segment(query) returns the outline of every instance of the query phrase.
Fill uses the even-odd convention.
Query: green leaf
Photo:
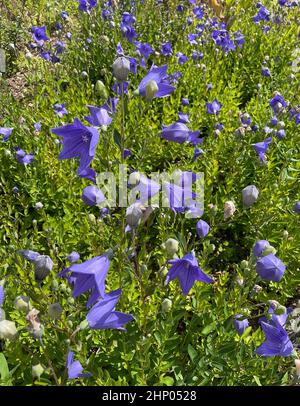
[[[121,149],[122,142],[121,141],[121,135],[118,131],[118,130],[115,129],[113,135],[114,140],[118,147]]]
[[[192,362],[195,362],[193,361],[197,358],[198,354],[197,352],[193,347],[193,346],[189,344],[188,347],[188,353]]]
[[[202,329],[201,334],[206,335],[210,334],[210,333],[216,329],[216,322],[212,322]]]
[[[1,377],[0,385],[2,386],[6,386],[11,385],[10,378],[9,370],[7,362],[5,357],[3,353],[0,353],[0,379]]]
[[[174,384],[174,379],[172,377],[168,376],[163,376],[165,377],[161,377],[161,383],[166,385],[169,386],[173,386]]]
[[[258,377],[254,375],[253,377],[258,386],[262,386],[262,385],[259,378]]]

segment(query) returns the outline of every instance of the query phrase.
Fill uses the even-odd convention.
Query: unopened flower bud
[[[96,224],[96,218],[94,214],[90,213],[88,216],[88,220],[91,222],[89,223]]]
[[[79,326],[81,331],[82,330],[83,330],[89,327],[89,324],[87,320],[86,319],[82,321]]]
[[[237,277],[236,280],[237,285],[241,287],[244,285],[244,279],[241,277]]]
[[[53,303],[48,306],[48,315],[53,319],[59,319],[61,316],[62,312],[62,308],[60,304],[58,303]]]
[[[164,244],[165,250],[166,248],[167,253],[169,256],[173,256],[174,254],[178,252],[179,248],[179,242],[176,240],[172,238],[169,238]]]
[[[159,89],[157,84],[156,81],[152,80],[148,82],[145,88],[145,97],[147,101],[151,101],[155,96]]]
[[[133,172],[129,175],[128,182],[130,186],[135,186],[139,183],[140,179],[140,173],[138,172]]]
[[[38,210],[42,209],[44,207],[42,203],[41,202],[37,202],[35,205],[35,209]]]
[[[283,236],[285,240],[287,240],[289,236],[289,234],[287,230],[284,230],[283,232]]]
[[[32,377],[34,378],[38,378],[36,379],[40,380],[41,375],[44,373],[45,369],[41,364],[37,364],[37,365],[32,366]]]
[[[81,78],[86,79],[88,78],[88,73],[86,71],[82,71],[81,74]]]
[[[249,263],[247,260],[245,260],[241,261],[241,265],[240,263],[241,269],[244,269],[248,267]]]
[[[276,310],[280,304],[279,303],[278,301],[274,300],[268,300],[268,303],[273,310]]]
[[[45,255],[38,255],[36,259],[34,260],[35,270],[35,277],[36,281],[41,281],[45,279],[48,275],[52,269],[53,265],[53,262],[49,256]]]
[[[108,44],[110,41],[109,37],[105,35],[101,35],[99,38],[100,42],[105,43],[103,44]]]
[[[104,99],[107,99],[108,97],[108,92],[106,87],[102,81],[98,79],[95,85],[95,93],[100,97]]]
[[[126,223],[131,227],[137,227],[141,220],[143,216],[143,206],[139,203],[135,203],[133,204],[127,208],[126,213]]]
[[[117,80],[123,82],[127,80],[128,75],[130,71],[130,63],[128,59],[124,57],[118,57],[113,64],[112,69],[113,67],[113,73]]]
[[[263,288],[259,285],[254,285],[253,290],[252,288],[251,294],[252,296],[261,292]]]
[[[232,201],[228,201],[224,203],[224,220],[226,220],[231,217],[232,217],[234,213],[236,210],[234,203]]]
[[[31,307],[30,304],[30,299],[22,295],[18,296],[17,296],[14,301],[14,305],[16,309],[23,312],[28,313]]]
[[[254,204],[258,198],[259,192],[257,188],[253,185],[249,185],[242,190],[242,194],[243,204],[246,208],[248,208]]]
[[[172,306],[172,301],[170,299],[166,298],[163,301],[161,307],[162,305],[162,311],[165,313],[169,312],[171,310]]]
[[[15,339],[17,335],[17,331],[16,327],[15,322],[10,321],[6,320],[2,320],[1,322],[0,320],[0,338],[5,339],[11,340]]]

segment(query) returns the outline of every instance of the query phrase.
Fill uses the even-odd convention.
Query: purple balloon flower
[[[107,127],[111,124],[112,119],[109,115],[106,109],[96,107],[89,105],[87,106],[90,112],[91,116],[85,116],[85,118],[91,125],[100,127],[104,126]]]
[[[53,105],[53,108],[57,115],[61,118],[64,117],[62,116],[68,114],[68,112],[65,108],[66,103],[62,103],[62,104],[57,103]]]
[[[276,131],[275,136],[280,139],[282,139],[286,137],[286,133],[284,129],[279,129],[281,130]]]
[[[21,149],[17,147],[16,149],[15,147],[16,154],[16,158],[18,161],[19,162],[24,165],[27,165],[33,162],[34,158],[34,155],[32,154],[28,154],[24,151]]]
[[[46,27],[44,26],[38,27],[34,27],[33,25],[32,30],[32,37],[35,42],[40,46],[44,45],[44,41],[48,41],[49,39],[49,38],[46,34]]]
[[[138,50],[143,57],[148,58],[154,51],[154,50],[151,45],[147,43],[135,42],[136,50]]]
[[[247,318],[244,318],[244,316],[240,314],[234,316],[233,324],[235,329],[240,336],[243,335],[243,334],[248,326],[249,326],[249,323]]]
[[[0,309],[2,305],[4,300],[4,289],[2,285],[0,285]]]
[[[261,258],[257,261],[256,267],[256,271],[260,276],[263,279],[270,281],[279,282],[283,276],[283,275],[285,271],[286,267],[281,260],[271,253]]]
[[[198,262],[193,253],[189,253],[180,259],[168,260],[167,262],[172,265],[167,276],[166,281],[168,283],[176,278],[178,278],[183,294],[186,296],[194,285],[195,281],[199,281],[207,283],[214,283],[213,279],[211,278],[202,271],[198,264]]]
[[[282,327],[285,324],[288,317],[292,311],[292,309],[290,308],[286,309],[285,313],[283,314],[277,315],[276,316],[275,311],[271,305],[268,311],[268,313],[272,315],[272,319],[275,323],[279,323]],[[262,317],[260,320],[260,321],[264,321],[268,322],[267,318]]]
[[[14,128],[10,128],[0,127],[0,134],[4,136],[2,142],[6,142],[11,134],[13,129]]]
[[[270,246],[269,242],[266,240],[260,240],[256,242],[253,248],[253,252],[254,256],[259,257],[261,257],[263,252],[266,248]]]
[[[51,132],[56,135],[62,137],[62,143],[63,147],[59,155],[58,159],[68,159],[76,157],[79,157],[80,161],[80,165],[76,174],[80,175],[80,173],[88,168],[94,157],[96,149],[99,139],[99,135],[97,129],[90,127],[85,126],[77,117],[73,124],[69,124],[56,128],[51,129]]]
[[[73,251],[67,256],[67,260],[71,262],[72,263],[73,263],[77,262],[80,258],[80,254],[77,252],[75,251]]]
[[[273,109],[275,114],[282,110],[283,108],[287,107],[287,105],[283,97],[279,94],[277,95],[275,95],[269,103],[269,104],[272,108]]]
[[[163,138],[169,141],[174,142],[181,144],[182,144],[188,140],[191,132],[187,126],[183,123],[179,121],[175,122],[177,123],[172,124],[169,126],[162,125],[162,130],[161,134],[162,138]]]
[[[87,204],[88,206],[92,206],[101,204],[105,199],[105,197],[101,191],[99,190],[97,186],[93,185],[92,186],[88,186],[83,190],[82,197],[83,202]]]
[[[204,220],[200,220],[197,222],[196,229],[197,233],[199,237],[203,238],[209,233],[210,227]]]
[[[40,254],[37,252],[25,249],[24,249],[16,251],[18,255],[20,255],[24,258],[31,262],[34,262]]]
[[[160,51],[162,55],[166,57],[171,54],[173,53],[172,48],[172,44],[171,42],[167,42],[167,43],[162,44],[162,46]]]
[[[58,276],[62,277],[66,277],[69,272],[71,276],[71,280],[74,284],[74,289],[72,295],[73,298],[75,298],[81,294],[89,290],[93,290],[87,303],[87,307],[93,305],[100,297],[104,297],[105,293],[105,281],[108,270],[109,269],[110,261],[106,255],[104,255],[95,257],[80,264],[76,264],[69,267],[60,272]]]
[[[83,369],[82,365],[81,364],[77,359],[77,361],[73,361],[74,352],[69,351],[67,359],[67,365],[66,365],[68,372],[68,379],[85,378],[89,377],[92,375],[89,373],[82,373]]]
[[[265,140],[265,141],[252,144],[253,147],[259,156],[260,159],[263,163],[266,159],[266,155],[264,154],[268,151],[269,145],[272,141],[272,138],[270,137]]]
[[[42,126],[41,122],[38,122],[34,124],[34,128],[36,132],[37,130],[37,132],[41,131]]]
[[[264,343],[256,349],[256,353],[264,357],[269,356],[288,356],[292,354],[294,350],[291,342],[287,333],[283,328],[278,321],[271,321],[267,323],[263,321],[260,321],[260,324],[266,339]]]
[[[155,81],[156,87],[157,85],[157,90],[153,97],[157,97],[159,98],[169,96],[175,89],[173,86],[169,85],[167,71],[169,65],[165,65],[160,67],[153,67],[149,70],[148,74],[144,77],[140,83],[139,88],[139,92],[142,96],[146,97],[147,90],[147,86]]]
[[[293,206],[293,210],[298,214],[300,214],[300,201],[298,202]]]
[[[85,178],[95,183],[96,183],[96,173],[92,168],[88,167],[87,168],[80,170],[78,168],[77,173],[77,175],[82,178]]]
[[[86,317],[89,327],[93,329],[114,329],[125,330],[124,325],[133,320],[134,318],[132,315],[123,313],[115,310],[116,305],[119,300],[122,291],[119,289],[105,295],[89,312]]]
[[[271,73],[269,68],[265,67],[261,69],[261,72],[262,76],[267,77],[271,77]]]
[[[123,154],[123,158],[126,159],[128,157],[133,155],[132,151],[129,149],[125,148]]]
[[[215,98],[212,103],[206,103],[207,111],[208,114],[218,115],[223,105]]]

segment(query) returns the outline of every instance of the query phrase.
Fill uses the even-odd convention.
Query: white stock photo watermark
[[[97,175],[97,186],[106,198],[99,206],[112,208],[119,207],[127,208],[135,204],[140,204],[145,207],[166,208],[170,208],[179,212],[185,213],[186,217],[199,217],[203,214],[204,204],[204,173],[198,172],[184,171],[177,169],[171,173],[163,172],[154,172],[148,175],[141,172],[134,171],[130,173],[126,164],[121,164],[119,168],[118,174],[110,172],[102,172]]]

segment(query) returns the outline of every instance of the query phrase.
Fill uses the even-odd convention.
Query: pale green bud
[[[87,320],[86,319],[82,321],[79,326],[81,331],[82,330],[83,330],[88,328],[89,326],[89,324]]]
[[[168,255],[173,256],[177,251],[178,253],[179,247],[179,242],[176,240],[172,238],[169,238],[164,244],[166,250]]]
[[[89,221],[94,224],[96,224],[96,218],[94,214],[90,213],[88,216]]]
[[[32,376],[33,378],[37,378],[39,381],[42,374],[43,374],[45,370],[44,368],[41,364],[37,364],[37,365],[32,366]]]
[[[10,321],[6,320],[2,320],[1,322],[0,320],[0,338],[4,339],[11,340],[15,339],[17,335],[17,331],[16,327],[15,322]]]
[[[247,260],[242,260],[240,265],[242,269],[244,269],[248,267],[249,263]]]
[[[129,176],[128,181],[129,185],[134,186],[135,186],[139,183],[140,179],[140,173],[138,172],[132,172]]]
[[[172,306],[172,301],[170,299],[166,298],[165,298],[162,303],[162,311],[165,313],[169,312],[171,310]]]
[[[31,308],[30,301],[30,299],[22,295],[18,296],[17,296],[14,301],[14,305],[17,310],[22,311],[26,313],[28,313]]]
[[[284,230],[283,232],[283,236],[285,240],[287,240],[289,236],[289,234],[287,230]]]
[[[55,319],[59,319],[61,316],[62,312],[62,308],[60,304],[58,303],[53,303],[48,306],[48,314],[50,318]]]
[[[109,95],[106,87],[102,81],[98,79],[95,85],[95,93],[100,97],[104,99],[107,99]]]

